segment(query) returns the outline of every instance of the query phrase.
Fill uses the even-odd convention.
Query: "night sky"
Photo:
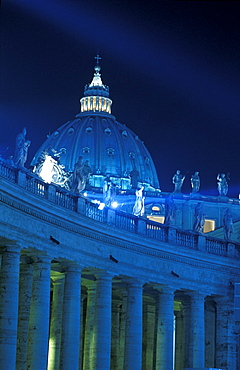
[[[218,173],[230,173],[229,196],[237,197],[240,192],[240,78],[239,70],[240,52],[240,3],[231,1],[157,1],[113,0],[109,1],[83,0],[8,0],[2,2],[1,17],[1,115],[0,153],[5,159],[14,154],[15,137],[26,126],[28,139],[32,140],[27,166],[46,136],[67,121],[73,119],[79,111],[79,100],[83,95],[84,86],[92,80],[96,53],[101,55],[102,80],[110,89],[110,97],[113,101],[112,112],[116,119],[136,133],[148,148],[156,166],[162,191],[173,191],[172,177],[177,169],[187,175],[183,188],[184,193],[190,193],[190,176],[196,171],[200,172],[202,194],[217,195],[216,177]]]

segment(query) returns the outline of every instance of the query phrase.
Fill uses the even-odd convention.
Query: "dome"
[[[153,161],[146,147],[139,137],[124,125],[118,122],[111,113],[111,106],[112,102],[109,98],[109,88],[102,83],[98,58],[93,79],[91,83],[85,86],[84,95],[80,100],[81,107],[81,111],[73,120],[69,121],[61,126],[54,132],[50,135],[37,152],[31,164],[34,168],[34,171],[41,174],[42,167],[47,155],[55,170],[50,177],[49,182],[64,183],[64,178],[60,180],[60,171],[70,174],[74,171],[74,167],[80,157],[89,164],[91,171],[88,186],[96,188],[102,187],[105,177],[109,176],[113,182],[122,190],[130,189],[132,187],[137,187],[136,182],[144,185],[145,189],[159,189],[159,184],[157,175]]]

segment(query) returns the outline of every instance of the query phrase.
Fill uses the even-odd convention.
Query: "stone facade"
[[[198,235],[175,227],[165,227],[152,221],[111,210],[100,211],[92,204],[80,197],[61,193],[59,189],[45,184],[33,177],[21,173],[21,182],[17,183],[20,176],[12,175],[15,169],[2,164],[6,170],[0,178],[1,193],[0,232],[1,249],[0,310],[0,365],[5,370],[42,369],[54,370],[65,369],[104,370],[108,369],[155,370],[215,368],[229,370],[237,369],[239,329],[234,319],[234,283],[240,280],[238,245],[212,238],[213,248],[206,235]]]

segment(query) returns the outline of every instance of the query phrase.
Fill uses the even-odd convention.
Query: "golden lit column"
[[[96,282],[92,281],[94,282],[89,282],[87,286],[87,299],[86,320],[85,324],[84,343],[83,365],[83,370],[91,370],[92,368],[92,360],[94,345],[94,314],[95,310],[96,292]]]
[[[30,310],[29,331],[28,344],[27,367],[28,370],[39,370],[46,369],[47,365],[48,351],[49,327],[50,307],[50,282],[51,260],[49,256],[40,256],[35,259],[34,265],[33,286],[31,304]]]
[[[137,370],[141,369],[142,365],[142,310],[143,312],[142,303],[142,289],[143,283],[138,281],[131,281],[128,285],[127,315],[126,327],[125,348],[125,370]]]
[[[111,342],[111,311],[112,289],[112,275],[105,273],[96,275],[97,279],[96,301],[95,308],[94,332],[95,344],[94,342],[93,363],[93,370],[110,370]]]
[[[204,368],[205,364],[205,328],[204,309],[205,295],[201,294],[197,292],[192,292],[187,294],[190,295],[190,330],[189,353],[189,361],[190,367],[197,368]]]
[[[63,305],[64,283],[64,277],[61,273],[55,276],[52,276],[53,294],[51,312],[50,334],[49,339],[48,363],[48,370],[58,370],[60,367],[60,361],[61,339],[62,313]]]
[[[81,275],[82,267],[74,263],[70,264],[70,262],[66,268],[65,277],[65,283],[63,303],[62,330],[62,336],[61,359],[60,368],[64,370],[71,369],[78,369],[79,363],[80,339],[80,334],[81,294]]]
[[[33,277],[33,273],[34,269],[32,263],[20,263],[20,273],[19,296],[19,306],[18,329],[17,354],[16,370],[25,370],[26,368],[27,355],[28,343],[28,337],[29,331],[28,333],[30,314],[30,308],[32,293]]]
[[[6,247],[1,249],[2,253],[2,264],[0,276],[0,347],[1,369],[7,370],[11,370],[15,369],[16,358],[17,342],[18,309],[19,276],[20,256],[20,247],[16,245]]]
[[[156,289],[159,291],[159,295],[157,305],[157,333],[156,356],[156,370],[171,370],[174,368],[173,359],[173,353],[174,349],[173,346],[174,324],[174,289],[170,287],[160,287]]]

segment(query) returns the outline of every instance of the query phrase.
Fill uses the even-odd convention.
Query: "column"
[[[125,347],[125,370],[140,370],[142,367],[142,287],[143,283],[138,281],[133,281],[128,284],[128,289],[127,312],[126,328]]]
[[[60,367],[60,361],[61,339],[62,315],[63,305],[64,283],[64,276],[59,273],[57,275],[53,275],[52,278],[53,293],[52,298],[51,316],[50,331],[49,341],[48,362],[48,370],[58,370]]]
[[[93,370],[110,370],[111,340],[111,310],[112,288],[112,276],[107,274],[102,274],[100,275],[96,275],[97,279],[96,303],[95,308],[94,335],[95,339],[93,357]]]
[[[0,278],[0,346],[1,364],[1,368],[5,370],[11,370],[15,369],[16,358],[17,340],[18,311],[18,302],[19,280],[20,251],[19,246],[6,246],[3,250],[1,271]]]
[[[83,370],[91,370],[92,368],[92,361],[94,345],[94,314],[95,310],[96,292],[96,283],[94,282],[89,283],[87,287],[87,299],[86,320],[85,326],[84,345],[83,366]]]
[[[181,311],[177,311],[175,315],[175,370],[182,370],[184,361],[184,331],[183,312]]]
[[[80,340],[80,317],[81,309],[80,305],[81,299],[81,270],[82,268],[78,265],[73,263],[68,265],[66,269],[65,278],[65,284],[63,306],[62,329],[62,339],[61,358],[61,362],[60,369],[65,370],[74,369],[78,369],[79,362]]]
[[[30,308],[32,295],[33,275],[33,271],[34,271],[32,263],[21,263],[20,268],[20,273],[19,296],[19,305],[18,328],[17,352],[17,356],[16,369],[19,370],[25,370],[26,368],[27,355],[28,345],[28,333],[30,314]]]
[[[143,306],[143,343],[142,364],[142,368],[145,369],[152,370],[153,368],[155,341],[155,325],[156,309],[153,305],[149,303],[144,301]]]
[[[118,368],[116,369],[122,370],[124,367],[124,363],[125,345],[125,341],[126,327],[127,307],[127,291],[125,290],[121,292],[122,298],[122,306],[120,312],[120,337],[120,341],[119,345],[120,345],[119,351],[119,355]]]
[[[173,361],[174,356],[173,355],[174,348],[173,347],[174,323],[174,289],[169,287],[159,287],[159,297],[157,305],[157,334],[156,357],[156,370],[173,370],[174,366]]]
[[[118,298],[114,298],[113,300],[112,298],[112,330],[111,351],[111,369],[113,369],[117,370],[118,368],[119,353],[120,335],[120,301]]]
[[[204,307],[204,300],[205,296],[197,292],[192,292],[188,295],[190,295],[190,342],[187,344],[189,348],[189,363],[190,361],[189,367],[198,368],[204,368],[205,364],[205,330]]]
[[[214,299],[217,304],[216,309],[216,315],[217,313],[216,322],[216,363],[215,367],[223,369],[237,369],[237,355],[236,357],[237,335],[233,333],[235,329],[234,312],[234,308],[233,297],[226,296],[220,297]]]
[[[46,369],[47,365],[48,349],[50,302],[50,281],[51,259],[49,256],[42,256],[35,259],[34,265],[33,286],[32,297],[30,310],[29,331],[28,345],[27,366],[27,370],[39,370]]]
[[[82,289],[81,292],[81,300],[80,325],[80,342],[79,361],[79,369],[83,370],[83,364],[84,346],[84,335],[85,331],[86,315],[86,304],[87,298],[86,300],[87,295]]]

